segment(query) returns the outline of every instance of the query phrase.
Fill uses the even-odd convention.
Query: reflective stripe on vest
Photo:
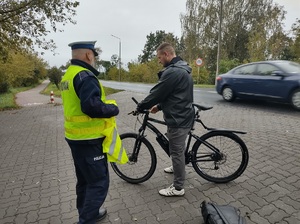
[[[126,151],[123,147],[123,145],[120,137],[117,131],[115,117],[112,117],[110,118],[105,119],[105,129],[103,133],[106,137],[103,142],[103,153],[107,153],[107,157],[110,163],[111,162],[116,162],[122,164],[128,163],[128,159]]]
[[[102,133],[104,129],[105,125],[104,119],[100,118],[92,118],[83,113],[81,110],[80,100],[77,95],[74,88],[73,83],[74,77],[80,72],[85,70],[90,71],[80,66],[70,65],[66,72],[62,78],[61,85],[61,93],[63,102],[65,123],[64,121],[65,133],[65,138],[72,140],[89,140],[104,137]],[[105,94],[102,86],[100,82],[99,83],[101,90],[101,100],[105,103]]]

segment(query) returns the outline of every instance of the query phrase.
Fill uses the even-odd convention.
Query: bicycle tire
[[[128,163],[124,164],[111,163],[112,168],[117,175],[122,179],[132,184],[138,184],[147,181],[153,174],[156,168],[157,163],[157,159],[156,154],[152,145],[146,138],[141,138],[141,147],[139,152],[138,157],[136,162],[130,161]],[[122,143],[125,149],[129,159],[132,154],[134,146],[138,136],[136,133],[125,133],[120,135],[121,140],[122,138]]]
[[[201,140],[209,143],[221,151],[223,158],[217,162],[213,159],[216,154],[203,143],[198,140],[194,144],[192,150],[192,156],[191,160],[193,167],[198,174],[205,179],[211,182],[218,183],[226,183],[231,181],[239,177],[245,170],[248,164],[249,158],[248,150],[246,145],[240,137],[235,134],[231,132],[217,131],[213,131],[208,133],[207,133],[200,137]],[[201,158],[205,158],[203,155],[211,159],[198,159]]]

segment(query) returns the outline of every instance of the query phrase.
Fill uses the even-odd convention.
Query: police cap
[[[74,42],[69,44],[68,46],[71,47],[72,50],[79,49],[88,49],[92,50],[95,56],[98,56],[98,54],[95,49],[95,45],[96,41],[77,41],[79,42]]]

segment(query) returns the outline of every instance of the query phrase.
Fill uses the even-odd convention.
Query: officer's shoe
[[[100,208],[99,210],[99,214],[96,219],[96,221],[100,221],[104,219],[105,218],[107,214],[107,210],[104,208]]]

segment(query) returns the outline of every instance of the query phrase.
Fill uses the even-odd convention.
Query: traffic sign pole
[[[203,62],[202,58],[197,58],[195,62],[198,68],[198,71],[197,84],[201,83],[200,82],[200,66],[204,65],[203,64]]]

